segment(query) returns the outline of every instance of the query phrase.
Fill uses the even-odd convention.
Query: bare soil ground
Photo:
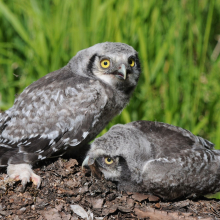
[[[82,171],[81,167],[78,164],[77,160],[73,159],[66,160],[59,158],[60,159],[51,161],[46,164],[38,164],[38,168],[35,169],[35,172],[42,177],[42,183],[40,189],[36,189],[30,182],[27,186],[25,192],[22,192],[22,185],[18,182],[10,182],[6,180],[7,176],[5,173],[0,174],[0,219],[11,219],[15,220],[22,219],[54,220],[97,219],[150,219],[166,220],[175,219],[220,219],[220,200],[208,199],[204,197],[193,201],[188,199],[179,201],[170,202],[162,201],[157,197],[145,194],[117,191],[116,185],[113,183],[104,179],[98,180],[91,176],[89,172]]]

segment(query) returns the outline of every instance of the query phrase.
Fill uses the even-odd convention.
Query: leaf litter
[[[0,219],[11,219],[15,220],[22,219],[53,220],[51,219],[62,220],[73,220],[84,219],[89,220],[130,219],[162,219],[166,220],[177,219],[202,219],[206,220],[215,219],[220,219],[220,200],[214,199],[209,199],[204,197],[194,200],[189,199],[169,202],[161,200],[154,195],[130,192],[121,192],[117,190],[116,184],[103,178],[100,180],[95,179],[88,170],[82,170],[76,159],[65,159],[59,158],[59,159],[43,162],[37,166],[34,170],[36,174],[42,176],[42,183],[40,189],[37,189],[32,183],[28,183],[24,193],[20,182],[7,182],[7,174],[1,172],[0,177]]]

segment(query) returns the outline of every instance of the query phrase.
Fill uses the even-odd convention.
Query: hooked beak
[[[98,179],[101,179],[102,175],[102,174],[97,165],[97,161],[96,163],[95,159],[93,159],[88,156],[84,159],[84,160],[82,164],[82,169],[86,167],[89,167],[91,171],[91,172],[93,175],[94,176]]]
[[[116,76],[120,79],[124,79],[125,80],[127,75],[127,71],[125,65],[123,64],[121,64],[118,71],[117,72]]]
[[[93,160],[88,157],[90,156],[86,156],[86,158],[84,160],[82,164],[82,168],[87,167],[93,164],[94,162],[94,158]]]

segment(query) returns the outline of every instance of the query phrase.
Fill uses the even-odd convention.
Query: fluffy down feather
[[[83,166],[89,165],[97,177],[101,171],[107,179],[118,182],[119,190],[144,192],[148,192],[161,197],[161,198],[169,200],[185,197],[194,197],[216,192],[220,190],[220,151],[213,149],[212,143],[200,137],[194,135],[190,132],[184,129],[167,124],[158,122],[142,121],[138,121],[123,125],[115,125],[105,134],[101,137],[96,139],[92,144],[87,156],[83,163]]]

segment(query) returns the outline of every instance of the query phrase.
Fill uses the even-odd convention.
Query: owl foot
[[[9,175],[9,179],[11,179],[17,181],[21,180],[22,186],[24,191],[27,183],[28,182],[32,181],[34,185],[36,185],[38,189],[41,183],[41,179],[40,176],[36,175],[33,171],[31,165],[27,164],[9,164],[9,166],[7,168],[7,174]]]

